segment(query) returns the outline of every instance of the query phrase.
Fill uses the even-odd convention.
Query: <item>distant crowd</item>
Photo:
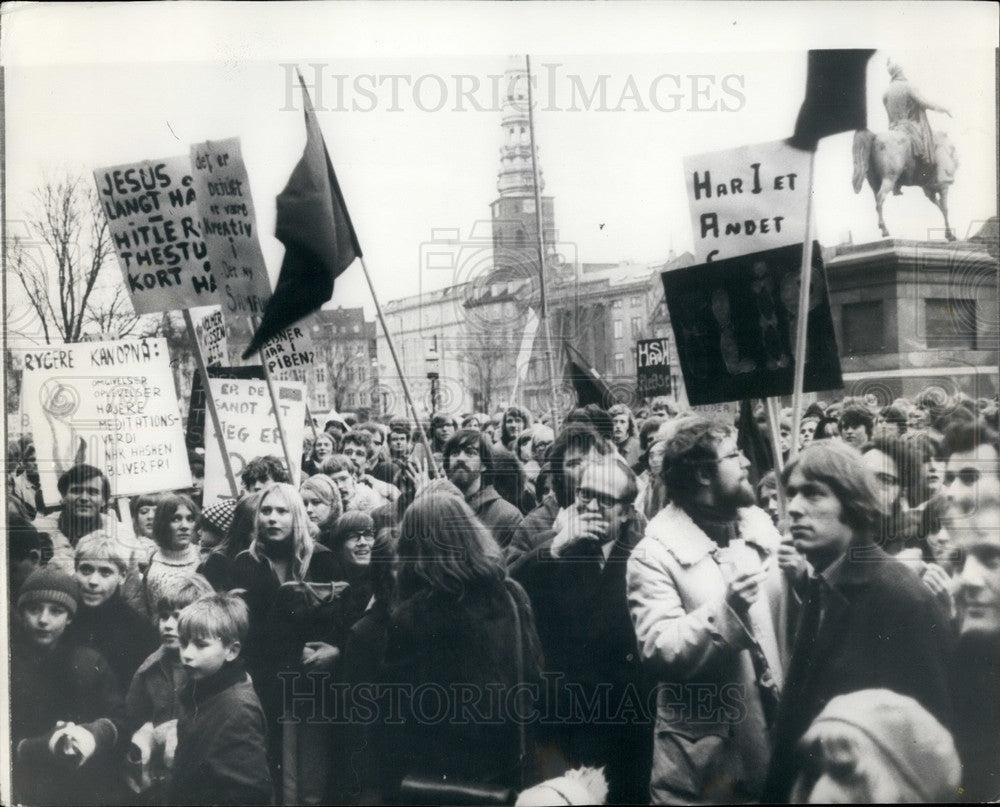
[[[997,401],[928,391],[879,407],[862,398],[810,403],[796,420],[786,407],[771,424],[763,406],[744,402],[737,417],[682,410],[666,397],[640,407],[587,405],[568,412],[557,425],[516,405],[490,414],[435,415],[425,429],[405,418],[350,423],[337,416],[307,436],[295,478],[277,456],[256,457],[240,469],[240,497],[202,501],[203,455],[192,454],[195,488],[116,499],[102,470],[79,463],[58,476],[59,503],[43,501],[31,436],[13,438],[7,454],[7,532],[14,802],[29,804],[645,804],[1000,800],[1000,450]]]

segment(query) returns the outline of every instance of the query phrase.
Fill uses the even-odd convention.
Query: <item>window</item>
[[[326,384],[326,376],[325,367],[321,366],[317,366],[315,369],[315,379],[318,384]]]
[[[851,304],[845,304],[842,308],[842,331],[843,343],[842,350],[845,355],[873,353],[885,350],[885,341],[883,331],[882,301],[869,301]]]
[[[624,353],[614,353],[614,373],[617,375],[623,375],[625,371]]]
[[[613,334],[615,339],[619,339],[623,338],[623,324],[622,320],[614,320],[613,325]]]
[[[352,392],[348,394],[347,399],[348,397],[348,406],[352,407],[356,406],[356,394]]]
[[[325,410],[328,408],[327,403],[327,397],[325,393],[318,393],[316,397],[317,405],[318,410]]]
[[[614,299],[612,303],[612,308],[616,309],[620,309],[622,306],[623,302],[621,298],[617,298],[619,299]]]
[[[641,298],[638,296],[632,296],[630,299],[630,306],[634,308],[641,306]]]
[[[631,320],[631,334],[632,338],[636,339],[641,338],[642,328],[641,322],[641,318],[637,317],[633,317]]]
[[[968,299],[926,299],[925,304],[925,331],[927,348],[968,349],[976,349],[976,301]]]

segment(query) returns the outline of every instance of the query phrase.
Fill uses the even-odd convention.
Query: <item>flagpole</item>
[[[781,480],[784,464],[781,452],[779,433],[780,429],[780,414],[777,398],[769,397],[764,399],[765,407],[768,418],[772,452],[774,458],[773,469],[775,473],[780,522],[784,523],[787,513],[785,492]],[[797,441],[793,437],[793,447]]]
[[[790,460],[798,454],[798,437],[801,420],[801,407],[803,394],[807,333],[813,253],[813,228],[812,213],[814,180],[815,148],[810,152],[809,171],[809,189],[806,206],[805,236],[801,271],[795,349],[795,366],[792,405],[792,442],[789,455]]]
[[[195,346],[195,356],[199,372],[202,376],[205,393],[206,410],[209,412],[215,432],[228,484],[233,498],[237,499],[239,495],[229,453],[226,447],[222,427],[215,404],[207,369],[200,342],[197,337],[189,309],[183,309],[183,314],[186,326],[194,338]]]
[[[268,388],[275,419],[284,456],[289,472],[289,477],[293,480],[297,479],[299,465],[293,463],[289,449],[280,411],[279,402],[271,374],[268,368],[266,359],[263,355],[263,348],[258,352],[266,384]],[[254,317],[256,328],[260,328],[261,321],[259,317]]]
[[[525,55],[526,65],[528,104],[528,113],[531,161],[532,165],[540,283],[540,319],[544,328],[546,362],[549,373],[552,427],[554,433],[559,431],[557,404],[556,377],[552,348],[550,323],[548,318],[545,270],[545,257],[542,206],[536,153],[533,108],[533,97],[531,79],[530,56]]]
[[[363,256],[359,258],[376,309],[376,313],[385,335],[388,347],[396,369],[405,398],[413,417],[420,440],[426,451],[431,469],[435,477],[440,476],[440,472],[433,457],[433,452],[426,435],[420,424],[420,419],[414,404],[391,336],[388,329],[378,297],[375,290]]]

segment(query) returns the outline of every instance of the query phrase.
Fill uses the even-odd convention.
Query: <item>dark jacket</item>
[[[225,664],[219,672],[207,679],[189,682],[181,694],[177,733],[178,738],[169,803],[183,805],[267,805],[273,803],[272,785],[266,755],[264,714],[250,680],[242,664],[238,661]]]
[[[397,691],[400,722],[393,720],[373,726],[378,735],[381,780],[390,800],[403,777],[407,775],[517,787],[520,783],[518,727],[505,707],[509,690],[521,681],[517,664],[514,615],[510,595],[516,600],[522,629],[525,682],[539,682],[539,645],[527,596],[517,583],[499,581],[470,588],[460,599],[437,592],[421,592],[403,601],[392,612],[384,661],[379,680],[385,692]],[[432,697],[420,698],[421,689],[434,688]],[[436,697],[437,706],[428,706]]]
[[[494,538],[501,547],[505,547],[510,544],[514,533],[524,518],[518,508],[501,497],[492,486],[484,486],[476,493],[467,499],[468,504],[478,518],[490,531]]]
[[[997,696],[1000,691],[1000,636],[983,637],[963,636],[958,643],[952,669],[952,691],[954,710],[954,741],[963,765],[962,790],[961,801],[972,803],[1000,800],[1000,700]]]
[[[148,657],[136,672],[127,691],[126,704],[130,724],[129,730],[133,732],[147,722],[152,722],[154,726],[178,718],[180,693],[187,681],[187,676],[180,662],[178,650],[171,655],[161,647]]]
[[[524,554],[537,546],[543,541],[542,534],[550,530],[561,508],[553,494],[549,494],[543,498],[541,503],[528,513],[514,532],[510,543],[505,549],[508,568],[513,568],[519,558]]]
[[[608,803],[644,803],[648,802],[652,743],[652,716],[648,709],[650,688],[643,674],[627,598],[626,566],[629,555],[643,536],[644,521],[634,515],[624,525],[602,568],[602,551],[596,544],[576,545],[558,558],[551,557],[552,531],[542,533],[543,543],[522,557],[512,574],[524,587],[532,603],[548,676],[561,676],[559,687],[547,686],[545,692],[555,696],[557,704],[546,704],[545,713],[565,715],[587,715],[592,703],[605,713],[559,726],[552,739],[573,762],[606,768],[609,785]]]
[[[41,652],[19,633],[11,642],[11,678],[10,682],[11,738],[15,751],[13,770],[14,802],[32,804],[80,804],[117,803],[120,796],[119,752],[125,740],[125,709],[119,686],[107,661],[93,649],[73,645],[63,638],[50,654]],[[80,768],[60,765],[48,751],[48,742],[58,721],[75,722],[90,731],[97,743],[95,754]]]
[[[125,602],[120,593],[116,592],[110,599],[96,607],[80,606],[73,621],[67,629],[66,638],[76,644],[93,648],[108,661],[124,694],[129,686],[135,672],[147,657],[156,650],[159,644],[158,632],[146,617],[138,613]]]
[[[776,729],[776,745],[765,789],[764,801],[785,801],[799,769],[796,760],[796,744],[825,705],[835,696],[869,688],[885,688],[914,698],[948,728],[952,724],[947,672],[954,639],[949,619],[931,592],[911,569],[872,544],[856,544],[849,549],[833,589],[827,593],[823,616],[810,652],[805,652],[810,643],[797,636],[786,676]]]

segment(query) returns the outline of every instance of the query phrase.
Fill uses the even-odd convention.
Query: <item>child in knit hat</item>
[[[53,568],[42,567],[26,578],[17,600],[18,625],[11,643],[11,734],[13,749],[13,802],[66,805],[120,802],[119,739],[124,728],[124,703],[112,670],[105,659],[96,651],[67,642],[64,633],[78,612],[78,585],[72,576]]]
[[[812,724],[798,745],[804,761],[791,795],[790,803],[909,803],[954,802],[958,799],[961,765],[950,733],[914,699],[886,689],[867,689],[832,698]]]

